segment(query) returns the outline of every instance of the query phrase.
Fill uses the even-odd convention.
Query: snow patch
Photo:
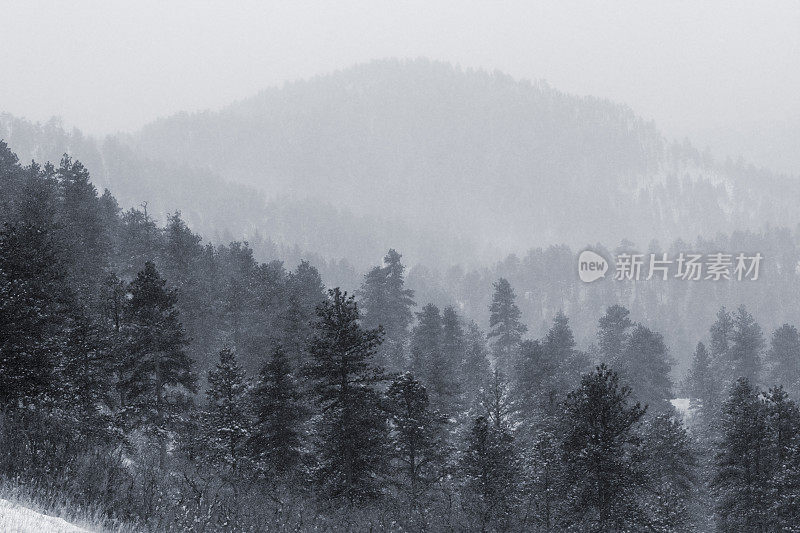
[[[18,533],[91,533],[87,530],[76,526],[62,519],[46,515],[4,499],[0,499],[0,531],[6,531]]]

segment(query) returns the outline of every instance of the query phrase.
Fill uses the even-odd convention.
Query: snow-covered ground
[[[46,515],[4,499],[0,499],[0,531],[11,533],[89,533],[89,531],[71,524],[62,519]]]

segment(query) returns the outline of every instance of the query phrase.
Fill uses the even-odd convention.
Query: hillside
[[[262,189],[272,196],[311,197],[349,206],[358,214],[400,218],[428,229],[475,236],[478,243],[509,251],[558,242],[579,246],[598,241],[617,242],[627,237],[643,247],[652,239],[666,241],[745,229],[759,229],[770,222],[792,225],[800,220],[792,205],[800,193],[798,182],[739,164],[716,162],[686,142],[675,144],[625,106],[599,99],[564,94],[542,82],[519,81],[498,73],[464,71],[440,62],[391,60],[376,62],[267,90],[217,112],[178,115],[152,123],[132,138],[137,150],[148,157],[188,165],[204,165],[228,180]],[[438,244],[443,242],[425,234],[423,238]]]

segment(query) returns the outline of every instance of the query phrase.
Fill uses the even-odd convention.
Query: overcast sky
[[[628,104],[644,117],[652,118],[671,135],[687,135],[732,124],[778,120],[787,116],[800,116],[800,2],[633,1],[627,2],[499,2],[282,2],[131,2],[95,1],[46,2],[0,1],[0,109],[38,121],[57,114],[69,125],[96,134],[135,129],[154,119],[181,110],[213,109],[284,81],[311,76],[376,58],[425,56],[467,66],[497,69],[519,78],[544,79],[557,88],[573,93],[598,95]]]

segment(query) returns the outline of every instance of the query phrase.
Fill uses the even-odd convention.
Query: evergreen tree
[[[452,306],[444,307],[442,314],[442,323],[441,346],[442,355],[449,367],[457,367],[464,360],[465,354],[465,335],[461,320],[454,308]]]
[[[515,293],[509,282],[505,278],[501,278],[493,285],[494,291],[490,311],[490,331],[487,337],[492,340],[493,352],[496,363],[503,372],[508,373],[513,367],[513,360],[517,349],[527,328],[520,320],[521,313],[515,302]]]
[[[719,442],[716,463],[716,473],[713,483],[717,499],[717,512],[718,528],[722,531],[769,531],[768,490],[770,477],[768,449],[769,439],[765,406],[751,386],[747,379],[741,378],[733,385],[730,395],[723,405],[721,424],[722,437]]]
[[[558,429],[554,423],[548,423],[540,426],[527,450],[525,460],[527,467],[527,473],[524,487],[527,498],[525,517],[525,524],[530,523],[534,525],[537,531],[556,531],[560,518],[564,511],[563,506],[564,500],[563,467],[561,453],[559,446],[560,436]],[[551,418],[548,422],[554,422]]]
[[[664,412],[670,409],[669,399],[672,398],[672,384],[669,375],[671,368],[671,362],[662,336],[641,325],[636,325],[629,335],[625,343],[621,357],[618,362],[619,373],[626,383],[637,386],[634,396],[644,404],[650,407],[651,412]]]
[[[465,346],[464,359],[461,365],[461,385],[464,392],[466,405],[471,405],[478,399],[480,390],[482,389],[489,374],[491,365],[488,359],[488,351],[485,335],[473,321],[469,326],[465,335]]]
[[[627,341],[629,331],[634,325],[629,316],[630,312],[625,307],[618,305],[614,305],[607,308],[605,315],[600,318],[597,335],[599,348],[604,362],[609,365],[616,366],[617,361],[622,357],[622,353]]]
[[[734,328],[730,350],[730,356],[735,368],[737,377],[743,377],[753,384],[760,377],[761,359],[761,352],[765,344],[761,328],[744,306],[740,306],[733,317]]]
[[[451,338],[445,339],[442,317],[438,308],[432,304],[427,304],[418,315],[418,323],[413,332],[412,347],[412,368],[429,392],[432,404],[435,408],[450,412],[456,408],[459,390],[458,377],[458,369],[459,359],[452,359],[446,356],[445,348],[453,349],[453,332],[452,323],[449,327]],[[445,340],[449,342],[450,346],[445,346]]]
[[[564,391],[570,390],[578,384],[583,373],[589,365],[587,357],[575,348],[576,344],[568,319],[563,312],[559,311],[554,318],[553,324],[542,342],[542,352],[543,364],[548,370],[543,384],[546,394],[546,410],[549,415],[554,415],[563,399]]]
[[[161,278],[153,263],[148,261],[144,268],[130,284],[128,288],[129,296],[123,312],[123,334],[125,338],[125,358],[121,364],[119,385],[122,401],[123,415],[127,424],[133,428],[143,428],[154,433],[160,445],[160,462],[162,466],[166,457],[168,433],[179,421],[179,415],[188,405],[190,401],[186,393],[195,391],[195,378],[191,370],[191,361],[184,351],[187,343],[176,307],[176,292],[165,288],[166,281]]]
[[[385,474],[388,442],[386,417],[379,407],[380,397],[375,388],[386,380],[383,369],[374,365],[373,361],[381,338],[381,329],[365,330],[359,325],[359,313],[355,300],[336,288],[329,291],[329,298],[318,307],[318,321],[317,332],[310,346],[311,361],[307,369],[307,375],[314,380],[313,393],[322,414],[317,431],[318,464],[316,473],[318,479],[332,497],[342,496],[353,502],[378,496],[381,491],[379,476]]]
[[[511,417],[517,410],[510,392],[507,380],[499,369],[495,369],[491,374],[490,378],[482,392],[481,399],[481,403],[483,410],[487,418],[495,428],[509,428],[511,425]]]
[[[219,361],[214,369],[208,372],[208,389],[206,393],[206,404],[203,421],[206,431],[206,452],[214,468],[232,478],[246,465],[246,445],[251,434],[251,426],[248,415],[248,386],[244,371],[237,361],[234,352],[227,347],[219,352]]]
[[[715,380],[711,368],[711,358],[705,346],[702,342],[698,342],[692,358],[691,366],[687,374],[685,385],[685,392],[693,399],[697,399],[707,402],[712,400],[716,395]]]
[[[361,288],[358,294],[364,314],[363,321],[364,327],[368,329],[382,327],[385,333],[384,341],[378,352],[378,364],[385,366],[395,372],[403,367],[405,349],[408,339],[408,329],[413,319],[412,308],[416,305],[413,299],[415,291],[404,288],[404,267],[401,262],[401,255],[391,248],[383,259],[384,265],[375,267],[367,273]]]
[[[249,445],[255,460],[265,471],[281,475],[289,474],[298,467],[301,457],[302,435],[302,424],[306,416],[306,410],[301,401],[301,395],[292,371],[288,357],[282,348],[278,347],[264,366],[252,395],[256,421],[253,428]]]
[[[514,518],[520,502],[521,467],[520,460],[514,446],[513,436],[506,427],[498,427],[485,417],[481,416],[475,419],[468,437],[467,448],[461,460],[461,467],[464,479],[462,491],[462,503],[467,514],[473,518],[481,531],[505,531],[513,528]]]
[[[70,307],[70,299],[63,284],[63,264],[50,232],[40,227],[26,226],[15,227],[5,226],[0,233],[0,406],[14,406],[56,394],[57,382],[56,370],[60,362],[61,345],[64,341],[64,314]]]
[[[420,504],[422,499],[434,484],[442,479],[445,473],[448,450],[444,429],[445,418],[429,406],[428,396],[425,387],[409,373],[405,373],[394,380],[387,391],[387,399],[385,407],[392,427],[392,458],[394,465],[394,484],[402,493],[412,516]]]
[[[458,408],[463,390],[458,378],[460,366],[465,356],[465,335],[460,317],[452,306],[444,307],[442,315],[441,349],[442,365],[445,370],[446,384],[446,404],[444,408],[451,412]]]
[[[710,329],[711,343],[710,345],[712,357],[716,359],[723,359],[727,360],[729,350],[731,345],[734,328],[734,324],[732,316],[724,306],[717,312],[717,319]]]
[[[691,447],[690,439],[681,422],[672,418],[669,414],[661,414],[651,419],[646,425],[643,438],[641,459],[645,466],[646,478],[645,485],[647,490],[642,491],[640,497],[644,499],[643,506],[647,514],[650,528],[655,531],[695,531],[695,526],[692,503],[695,492],[695,472],[697,462]]]
[[[114,373],[117,365],[114,333],[91,321],[83,312],[77,312],[72,318],[68,336],[65,345],[61,370],[64,388],[61,404],[71,410],[77,421],[81,435],[90,439],[108,440],[114,437],[116,432],[110,412],[114,406]]]
[[[288,291],[287,300],[281,316],[281,333],[278,343],[286,354],[290,365],[295,368],[300,368],[307,363],[307,348],[313,336],[314,330],[313,322],[316,317],[316,308],[326,297],[323,283],[319,273],[316,268],[306,261],[302,261],[296,268],[294,272],[289,272],[287,281]]]
[[[800,335],[795,327],[788,324],[784,325],[774,331],[767,356],[767,361],[769,368],[769,383],[784,385],[789,392],[794,396],[800,395]]]
[[[768,497],[771,523],[769,529],[779,531],[790,531],[797,528],[800,511],[797,505],[800,501],[800,456],[798,456],[800,441],[800,410],[795,402],[790,399],[781,386],[770,390],[764,398],[767,411],[766,419],[769,435],[769,474]]]
[[[565,405],[565,434],[563,444],[564,480],[568,485],[567,502],[569,509],[567,516],[568,523],[584,530],[608,531],[641,529],[645,523],[641,508],[639,494],[644,482],[643,466],[636,460],[640,443],[636,430],[646,410],[638,403],[629,406],[630,388],[620,385],[618,375],[602,364],[593,372],[583,377],[579,388],[569,393]]]
[[[59,215],[58,225],[59,229],[58,234],[60,245],[68,256],[69,267],[67,271],[70,285],[85,304],[93,307],[93,296],[97,294],[102,277],[102,271],[107,265],[109,257],[109,243],[104,234],[103,221],[95,188],[90,181],[89,171],[78,161],[74,161],[65,153],[56,172],[62,192],[62,208]]]
[[[550,379],[554,376],[556,368],[556,362],[546,357],[541,343],[537,340],[526,340],[521,343],[519,351],[520,355],[516,363],[513,393],[514,397],[519,403],[524,418],[531,422],[544,416],[551,399],[556,403],[556,387],[550,387]]]

